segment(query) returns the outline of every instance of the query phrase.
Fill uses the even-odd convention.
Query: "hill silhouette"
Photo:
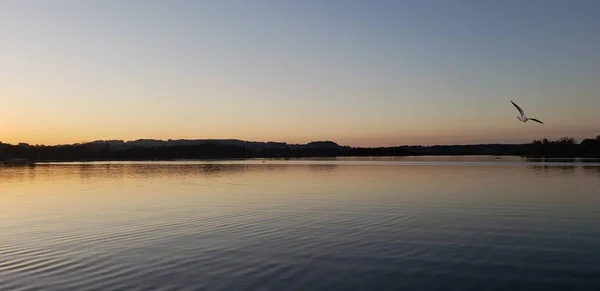
[[[213,159],[277,158],[357,156],[412,156],[435,155],[507,155],[531,157],[600,157],[600,135],[594,139],[586,139],[578,143],[573,138],[562,138],[553,142],[546,139],[536,140],[527,144],[485,144],[463,145],[410,146],[378,147],[357,147],[343,146],[331,141],[316,141],[305,144],[290,144],[283,142],[261,142],[232,139],[164,140],[142,139],[132,141],[114,140],[101,140],[85,143],[52,146],[21,144],[16,145],[0,143],[0,161],[7,162],[65,161],[152,160]]]

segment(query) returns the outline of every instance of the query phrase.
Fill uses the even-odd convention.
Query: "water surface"
[[[439,158],[377,158],[187,162],[139,162],[38,164],[31,166],[0,166],[0,290],[600,290],[600,165],[592,162],[538,161],[525,162],[518,158]]]

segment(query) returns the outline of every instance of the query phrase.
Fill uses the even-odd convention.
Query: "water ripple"
[[[128,165],[46,165],[25,170],[26,175],[13,168],[1,175],[14,183],[3,183],[0,204],[0,290],[402,290],[438,290],[454,286],[461,290],[600,290],[600,217],[599,176],[580,171],[541,177],[535,169],[506,164],[501,167],[465,165],[455,168],[449,163],[443,167],[406,165],[400,166],[337,165],[314,170],[309,163],[301,165],[196,165],[176,164]],[[508,185],[529,189],[526,195],[513,195]]]

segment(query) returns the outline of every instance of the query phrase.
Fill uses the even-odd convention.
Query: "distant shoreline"
[[[600,136],[594,139],[586,139],[578,143],[574,139],[564,138],[555,141],[543,140],[525,144],[485,144],[463,145],[412,146],[376,147],[357,147],[343,146],[331,141],[317,141],[305,144],[292,144],[277,142],[257,142],[237,140],[171,140],[101,141],[79,144],[52,146],[21,144],[15,145],[0,143],[0,163],[62,162],[97,161],[163,161],[186,160],[208,160],[274,158],[283,159],[333,157],[368,157],[435,156],[516,156],[531,158],[600,158]]]
[[[340,157],[326,157],[276,158],[241,158],[229,159],[225,158],[205,159],[156,160],[91,160],[49,161],[29,161],[25,163],[16,163],[0,161],[0,167],[29,167],[49,165],[109,165],[113,164],[132,165],[156,164],[177,165],[230,164],[240,164],[271,165],[293,163],[298,162],[301,164],[326,163],[343,164],[346,162],[353,164],[357,162],[361,163],[365,162],[369,164],[376,163],[407,163],[411,164],[420,163],[453,162],[474,163],[488,163],[509,164],[513,163],[550,164],[578,164],[584,166],[588,164],[596,166],[600,163],[600,158],[556,157],[550,158],[511,156],[502,156],[498,159],[493,158],[499,156],[481,155],[457,155],[453,156],[368,156],[358,157],[354,156]],[[424,158],[422,159],[410,159],[412,158]],[[455,156],[458,160],[453,159]],[[435,159],[437,157],[442,159]]]

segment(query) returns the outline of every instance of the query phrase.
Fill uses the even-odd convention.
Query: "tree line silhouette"
[[[585,139],[579,143],[573,138],[564,137],[554,141],[550,141],[546,139],[540,140],[535,140],[531,143],[527,145],[527,156],[532,157],[581,157],[600,158],[600,135],[593,139]]]
[[[187,144],[181,141],[172,145],[166,145],[162,143],[147,145],[132,143],[129,147],[125,142],[117,143],[97,141],[90,143],[52,146],[20,144],[16,145],[0,143],[0,161],[8,162],[63,161],[116,161],[204,159],[282,158],[319,157],[354,156],[411,156],[434,155],[509,155],[531,157],[600,157],[600,135],[594,139],[586,139],[578,143],[572,138],[567,137],[552,141],[546,139],[534,141],[528,144],[486,144],[464,145],[411,146],[377,147],[372,148],[341,146],[331,141],[321,142],[314,142],[302,145],[279,143],[236,142],[232,144],[221,142],[198,142]]]

